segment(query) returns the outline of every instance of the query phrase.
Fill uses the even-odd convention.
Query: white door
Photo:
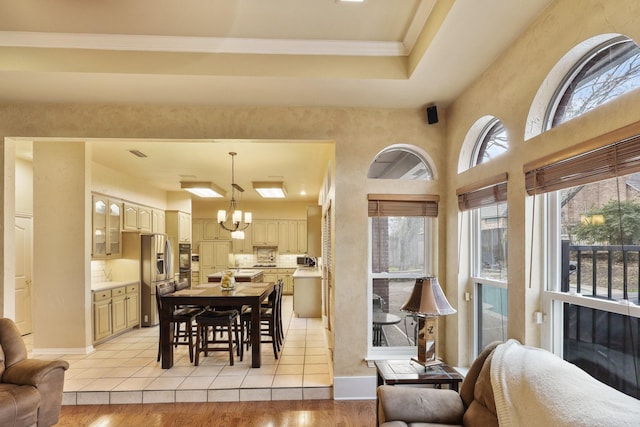
[[[15,322],[23,336],[32,332],[32,291],[31,287],[32,281],[32,218],[15,217],[15,248],[16,252],[15,257]]]

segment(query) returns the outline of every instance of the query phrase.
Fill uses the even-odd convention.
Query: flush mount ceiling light
[[[264,198],[286,198],[286,189],[283,182],[280,181],[276,182],[268,182],[264,181],[262,182],[253,182],[253,188]]]
[[[231,232],[231,237],[234,239],[245,239],[244,230],[248,228],[252,221],[252,216],[251,212],[245,212],[243,221],[243,214],[235,197],[235,191],[237,190],[240,194],[245,191],[242,187],[235,183],[235,174],[234,159],[237,153],[231,151],[229,154],[232,160],[232,167],[231,171],[232,177],[232,194],[229,211],[219,210],[217,214],[217,221],[222,228]]]
[[[181,182],[181,188],[191,193],[200,197],[207,198],[215,198],[224,197],[225,192],[210,182]]]

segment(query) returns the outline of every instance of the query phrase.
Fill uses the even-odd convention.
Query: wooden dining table
[[[261,364],[261,355],[260,348],[261,344],[260,323],[261,312],[260,306],[275,289],[274,283],[264,283],[249,282],[245,283],[236,283],[236,287],[231,290],[222,289],[219,283],[208,283],[177,291],[162,297],[161,311],[159,315],[160,325],[160,346],[162,365],[163,370],[173,367],[173,339],[174,329],[171,324],[171,315],[177,306],[186,305],[208,306],[213,308],[218,307],[234,307],[251,306],[251,325],[252,368],[259,368]]]

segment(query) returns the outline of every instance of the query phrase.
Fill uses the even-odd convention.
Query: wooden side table
[[[378,386],[385,384],[388,385],[433,385],[438,389],[444,384],[453,390],[458,391],[460,385],[464,377],[446,363],[425,368],[422,366],[411,362],[409,358],[400,360],[378,360],[374,362],[377,370],[377,382]]]

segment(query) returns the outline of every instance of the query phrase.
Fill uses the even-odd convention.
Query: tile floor
[[[274,357],[271,344],[262,344],[262,367],[250,368],[250,351],[245,353],[244,361],[235,360],[234,366],[229,365],[228,352],[210,352],[206,358],[201,353],[200,364],[197,368],[189,360],[187,346],[181,346],[174,349],[174,367],[164,371],[156,360],[158,332],[157,327],[136,329],[96,346],[94,352],[88,355],[30,355],[35,358],[61,358],[69,362],[70,367],[65,376],[63,405],[71,405],[235,401],[332,399],[332,369],[321,319],[317,318],[304,319],[295,317],[292,311],[292,296],[283,296],[283,314],[285,334],[285,342],[278,359]],[[29,336],[24,339],[31,351]]]

